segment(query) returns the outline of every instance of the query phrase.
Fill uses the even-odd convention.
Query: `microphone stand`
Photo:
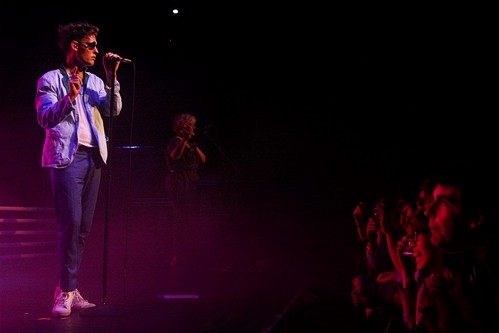
[[[104,230],[103,262],[102,283],[102,307],[98,306],[90,308],[83,309],[79,312],[81,316],[113,317],[126,315],[125,311],[121,309],[111,308],[107,307],[107,276],[109,244],[110,199],[111,195],[112,161],[112,152],[113,148],[112,139],[112,132],[114,113],[115,76],[113,71],[111,90],[110,103],[110,113],[108,127],[108,155],[107,166],[106,199],[105,211]]]
[[[216,140],[211,137],[208,132],[208,128],[206,128],[203,132],[206,137],[211,143],[219,152],[221,155],[225,160],[232,168],[235,172],[235,175],[236,179],[234,180],[233,178],[229,179],[229,184],[237,186],[236,187],[236,189],[239,185],[240,177],[241,176],[241,172],[234,162],[230,159],[219,144],[217,144]],[[235,202],[235,206],[234,208],[236,211],[239,204],[239,200],[237,196],[234,196]],[[237,190],[236,193],[238,192]]]
[[[217,144],[215,140],[208,134],[208,128],[206,128],[203,132],[203,133],[209,140],[215,148],[219,151],[222,156],[230,165],[236,173],[238,175],[240,175],[240,171],[236,165],[233,162],[227,155],[221,147],[221,146]]]

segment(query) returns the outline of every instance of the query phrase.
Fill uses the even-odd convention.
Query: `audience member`
[[[490,165],[483,160],[474,160],[470,162],[449,164],[437,172],[432,181],[434,185],[432,201],[424,213],[428,216],[432,244],[444,252],[443,266],[450,272],[437,277],[437,314],[439,326],[442,332],[491,332],[497,330],[498,306],[498,293],[497,266],[499,262],[497,256],[497,235],[496,231],[497,217],[497,172],[494,168],[486,169]]]

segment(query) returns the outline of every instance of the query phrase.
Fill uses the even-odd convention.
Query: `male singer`
[[[113,116],[120,115],[122,104],[119,84],[116,75],[122,57],[110,52],[103,54],[102,61],[105,70],[106,82],[86,69],[93,66],[99,54],[97,39],[99,27],[86,22],[73,22],[58,27],[58,45],[65,55],[64,63],[57,69],[46,72],[38,79],[35,99],[38,123],[46,131],[41,160],[42,167],[49,167],[58,229],[58,273],[59,283],[55,290],[52,314],[57,317],[65,317],[70,315],[71,311],[96,306],[82,297],[79,291],[79,270],[86,241],[92,225],[100,184],[102,166],[107,162],[108,152],[103,116],[110,116],[111,97],[113,97]]]

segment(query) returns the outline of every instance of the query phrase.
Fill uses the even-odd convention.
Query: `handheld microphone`
[[[111,62],[116,62],[118,61],[124,63],[132,63],[133,61],[129,59],[117,56],[118,57],[110,57],[106,59],[106,61]]]

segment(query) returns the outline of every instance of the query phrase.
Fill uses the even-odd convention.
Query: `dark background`
[[[210,160],[203,173],[234,176],[251,191],[277,198],[293,197],[298,202],[327,210],[340,204],[349,212],[359,198],[376,195],[387,188],[407,186],[414,189],[427,171],[442,161],[481,154],[493,147],[493,81],[495,77],[493,26],[487,8],[452,7],[415,5],[331,4],[270,4],[258,1],[230,3],[179,1],[180,14],[174,16],[170,10],[178,4],[167,0],[160,5],[111,3],[108,9],[106,4],[87,3],[71,8],[60,5],[8,6],[2,9],[2,46],[0,66],[2,100],[1,107],[2,174],[5,200],[30,200],[27,194],[14,193],[23,181],[46,189],[46,178],[40,178],[39,162],[44,133],[36,123],[34,100],[36,81],[43,73],[59,66],[64,57],[55,44],[57,24],[86,19],[102,28],[98,38],[100,54],[111,51],[133,60],[133,64],[122,64],[118,73],[124,104],[122,115],[114,120],[112,142],[115,147],[134,145],[157,151],[166,144],[174,114],[188,112],[198,117],[198,138]],[[147,159],[138,154],[134,163],[147,165]],[[99,58],[92,72],[103,74]],[[143,168],[145,173],[156,173],[155,169]]]
[[[84,269],[85,293],[89,300],[99,300],[100,271],[95,266],[106,246],[101,237],[110,221],[110,300],[154,301],[158,293],[198,289],[210,296],[204,306],[160,308],[146,306],[116,327],[116,321],[106,321],[112,329],[146,327],[185,331],[189,327],[247,327],[268,323],[268,315],[285,314],[281,323],[302,332],[325,331],[315,327],[330,324],[334,331],[352,332],[363,316],[353,307],[350,295],[352,277],[365,269],[365,250],[359,241],[351,214],[359,200],[374,199],[385,192],[402,190],[416,196],[420,182],[437,165],[470,158],[480,166],[495,158],[497,63],[495,10],[477,5],[400,4],[308,2],[281,3],[257,1],[180,1],[178,16],[170,14],[175,2],[167,1],[159,4],[87,2],[35,5],[9,3],[0,9],[0,206],[52,207],[48,170],[40,167],[44,130],[37,124],[34,100],[37,80],[44,72],[57,68],[65,58],[56,45],[57,25],[84,19],[102,28],[98,38],[100,54],[110,51],[133,60],[133,64],[121,64],[118,74],[124,104],[121,116],[113,119],[111,159],[104,180],[95,220]],[[209,161],[202,169],[204,217],[191,226],[191,237],[200,241],[193,251],[199,265],[188,263],[183,274],[173,276],[167,266],[175,234],[164,202],[164,166],[162,151],[170,135],[174,115],[189,112],[198,118],[197,138]],[[81,320],[75,315],[68,321],[37,320],[49,316],[56,244],[46,253],[30,246],[10,246],[17,239],[8,225],[22,226],[27,223],[5,223],[1,249],[4,307],[12,327],[58,325],[85,328],[102,322]],[[4,261],[2,255],[16,249],[46,255],[47,259]],[[91,71],[102,76],[100,58]],[[52,220],[37,225],[55,228]]]

